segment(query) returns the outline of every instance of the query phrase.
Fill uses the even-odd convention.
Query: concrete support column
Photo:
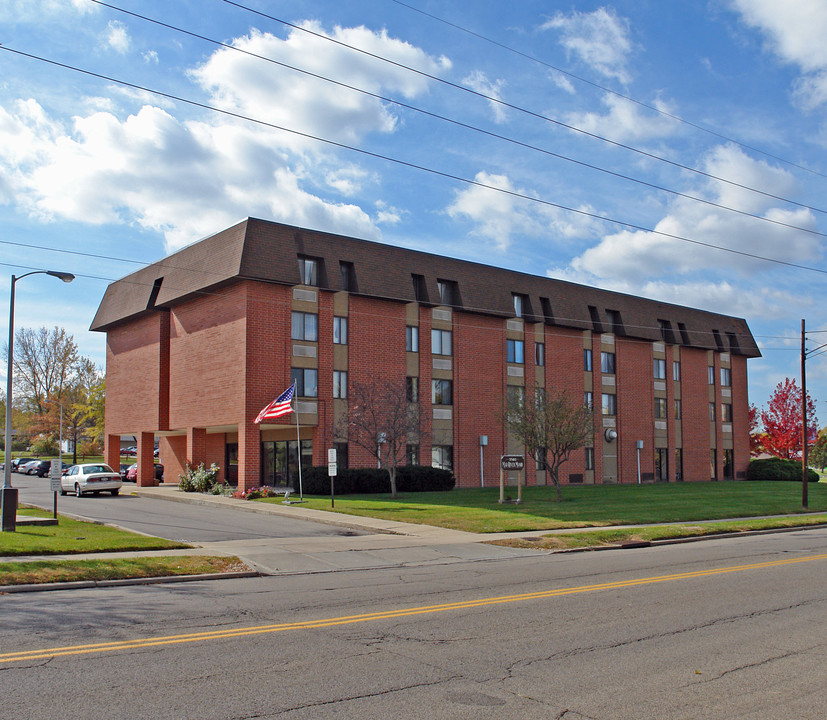
[[[156,483],[154,475],[154,432],[142,432],[137,435],[137,460],[138,466],[137,471],[137,483],[138,487],[154,486]]]
[[[238,490],[244,491],[261,485],[261,438],[258,426],[252,423],[239,423],[238,442]]]
[[[114,471],[119,471],[120,467],[120,435],[105,435],[105,444],[104,455],[105,461]]]
[[[187,433],[187,442],[186,457],[189,464],[193,469],[197,469],[203,463],[207,468],[206,437],[206,428],[195,428],[188,428]]]

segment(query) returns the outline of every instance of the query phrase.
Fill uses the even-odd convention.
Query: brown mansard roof
[[[438,281],[447,281],[457,292],[451,304],[466,311],[508,317],[514,317],[514,293],[524,296],[524,318],[557,326],[608,332],[651,341],[660,340],[757,358],[761,354],[745,320],[562,281],[362,240],[250,218],[243,222],[189,246],[108,286],[91,326],[92,331],[106,331],[112,326],[244,278],[290,285],[300,284],[298,256],[319,260],[318,287],[334,291],[346,289],[355,294],[440,306]],[[351,288],[344,288],[340,263],[351,264]],[[422,277],[418,298],[413,278]]]

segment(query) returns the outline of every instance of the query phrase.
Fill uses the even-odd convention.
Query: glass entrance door
[[[299,445],[297,441],[266,441],[262,443],[261,456],[261,484],[277,487],[290,487],[298,492],[299,480],[298,464],[299,460]],[[312,440],[301,440],[302,471],[309,469],[312,465]]]

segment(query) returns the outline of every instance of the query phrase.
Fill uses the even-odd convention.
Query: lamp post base
[[[2,499],[2,532],[14,532],[16,529],[16,516],[18,504],[18,488],[4,488],[0,491]]]

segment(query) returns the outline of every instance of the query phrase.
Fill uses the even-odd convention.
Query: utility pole
[[[802,386],[801,391],[802,439],[802,506],[804,510],[808,509],[808,442],[807,410],[806,373],[805,319],[801,319],[801,382]]]

